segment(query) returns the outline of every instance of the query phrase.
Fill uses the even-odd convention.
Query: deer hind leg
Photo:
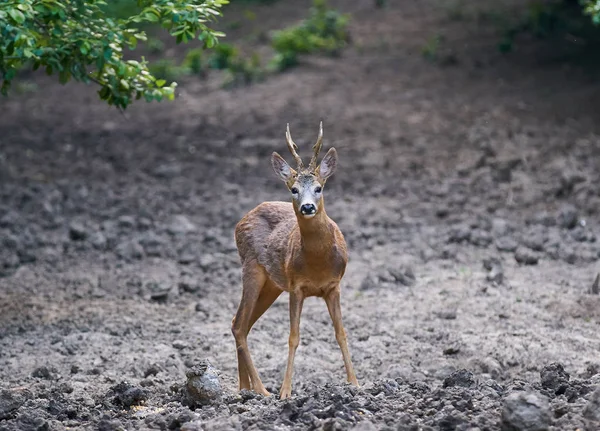
[[[339,287],[331,292],[325,299],[328,310],[334,326],[336,339],[341,350],[347,374],[347,378],[348,382],[358,387],[358,382],[354,371],[348,347],[346,333],[343,326],[340,299],[340,292]]]
[[[242,280],[243,286],[242,297],[236,314],[232,322],[232,332],[234,336],[237,350],[239,381],[240,389],[252,389],[256,392],[268,396],[269,394],[265,388],[252,361],[247,342],[247,338],[253,313],[259,299],[262,290],[267,280],[266,272],[257,262],[245,262],[243,268]]]
[[[248,331],[250,331],[256,322],[266,311],[283,292],[278,288],[271,282],[267,280],[262,289],[256,304],[252,313],[249,325]]]
[[[280,392],[280,399],[290,398],[291,392],[294,360],[296,351],[299,344],[300,332],[300,319],[304,298],[299,294],[295,292],[290,292],[289,308],[290,318],[289,352],[287,366],[282,386]]]

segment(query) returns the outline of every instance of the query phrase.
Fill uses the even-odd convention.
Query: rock
[[[96,232],[90,237],[90,241],[93,247],[99,250],[105,250],[107,247],[107,239],[105,235],[101,232]]]
[[[56,371],[45,366],[42,366],[37,368],[32,372],[32,376],[35,377],[50,380],[50,379],[54,379]]]
[[[0,227],[10,227],[15,226],[18,222],[20,218],[19,214],[13,211],[9,211],[0,218]]]
[[[172,344],[173,348],[180,350],[187,349],[185,348],[189,347],[187,343],[185,341],[181,340],[174,340]]]
[[[492,235],[488,231],[481,229],[475,229],[471,232],[470,239],[470,243],[476,246],[485,247],[489,246],[493,240]]]
[[[540,372],[541,384],[543,388],[553,391],[557,395],[563,394],[569,386],[570,375],[566,372],[562,364],[554,362],[544,367]]]
[[[546,233],[543,229],[545,228],[538,226],[534,226],[532,229],[525,233],[521,240],[522,244],[532,250],[537,251],[544,251],[544,246],[547,240]]]
[[[153,232],[149,231],[139,236],[139,242],[142,246],[146,255],[151,256],[162,256],[165,244],[165,240]]]
[[[538,254],[531,250],[527,248],[523,247],[518,247],[515,253],[515,259],[518,263],[526,265],[534,265],[538,263],[539,259]]]
[[[452,346],[447,347],[443,350],[443,354],[446,355],[454,355],[459,353],[460,351],[460,346],[456,345],[452,345]]]
[[[560,249],[559,248],[558,254],[559,258],[569,264],[574,264],[577,260],[577,255],[574,250],[569,246],[567,246]]]
[[[74,221],[69,226],[69,238],[73,241],[82,241],[87,238],[89,234],[87,229],[82,223]]]
[[[510,225],[506,220],[499,218],[493,218],[491,222],[491,231],[493,235],[497,237],[501,237],[509,234],[512,229]]]
[[[453,243],[460,243],[465,242],[470,240],[471,234],[471,227],[465,224],[461,224],[452,228],[449,235],[448,242]]]
[[[149,292],[150,299],[154,301],[162,302],[166,301],[171,290],[170,286],[157,282],[151,281],[146,284],[146,287]]]
[[[594,295],[598,295],[600,291],[600,273],[598,273],[590,289],[590,291],[589,293]]]
[[[218,260],[215,256],[211,254],[205,253],[199,257],[198,264],[201,269],[206,272],[210,272],[214,270],[216,265],[218,264]]]
[[[518,247],[518,243],[513,239],[509,237],[501,237],[495,240],[497,241],[495,242],[497,250],[501,251],[510,252],[514,252]]]
[[[189,277],[185,277],[178,283],[178,287],[182,290],[189,293],[193,293],[197,292],[200,288],[200,287],[199,283],[195,280]]]
[[[3,232],[0,232],[0,238],[2,238],[2,245],[6,248],[12,250],[17,250],[21,248],[19,239],[17,236],[13,235],[7,231]]]
[[[474,377],[472,373],[465,369],[460,369],[455,371],[449,376],[444,379],[443,384],[443,388],[459,386],[468,388],[475,385]]]
[[[163,164],[154,169],[153,174],[158,178],[168,179],[173,178],[181,174],[181,166],[177,164],[173,163],[169,163],[167,164]]]
[[[554,226],[556,225],[556,221],[555,219],[551,214],[546,211],[542,211],[537,213],[531,218],[528,221],[529,224],[536,224],[548,227]]]
[[[5,389],[0,391],[0,421],[10,419],[16,412],[25,402],[31,394],[25,390],[11,390]]]
[[[200,361],[198,364],[186,371],[187,382],[185,387],[188,399],[191,405],[205,405],[221,399],[223,392],[219,379],[217,370],[213,367],[209,361],[205,359]]]
[[[585,418],[594,421],[600,422],[600,387],[598,387],[592,394],[589,400],[585,406],[582,413]],[[1,415],[0,419],[2,419]]]
[[[0,248],[0,277],[9,275],[13,273],[15,269],[19,267],[20,261],[18,254],[14,251],[7,248]]]
[[[453,309],[449,310],[442,310],[435,313],[436,314],[438,318],[446,320],[455,320],[457,317],[457,311]]]
[[[412,287],[416,282],[416,278],[413,269],[410,267],[406,267],[402,268],[398,268],[390,269],[389,271],[394,280],[399,283],[405,286]]]
[[[127,215],[123,215],[118,218],[118,226],[122,228],[129,229],[133,228],[135,224],[135,218],[132,216]]]
[[[142,246],[138,242],[134,240],[129,240],[119,244],[116,248],[115,251],[118,257],[124,260],[129,261],[142,258],[144,254],[144,250]]]
[[[126,381],[124,381],[114,386],[109,390],[108,396],[111,397],[114,404],[122,407],[128,409],[133,405],[138,405],[142,404],[147,400],[148,396],[147,392],[143,389],[135,386]]]
[[[571,205],[566,204],[559,211],[557,218],[557,222],[560,227],[568,229],[573,229],[577,224],[579,218],[577,209]]]
[[[185,215],[174,215],[171,219],[167,226],[167,232],[173,235],[181,235],[194,232],[197,230],[196,225],[189,220]]]
[[[483,260],[483,267],[489,271],[486,277],[486,280],[497,284],[502,284],[504,275],[502,265],[499,259],[493,258]]]
[[[532,392],[515,392],[506,397],[503,408],[501,418],[501,431],[548,431],[551,421],[550,411],[548,401],[545,397],[539,395]]]

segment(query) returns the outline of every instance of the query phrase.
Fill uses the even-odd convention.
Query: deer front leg
[[[292,384],[294,357],[299,344],[300,332],[300,318],[304,299],[301,294],[302,293],[291,292],[289,299],[290,324],[289,347],[289,352],[286,371],[280,394],[281,399],[289,398],[291,395],[291,386]]]
[[[347,343],[347,339],[345,330],[343,326],[340,299],[340,289],[338,285],[329,295],[325,297],[325,301],[334,326],[335,335],[343,356],[344,363],[347,374],[347,378],[348,382],[358,387],[358,382],[353,367],[350,354]]]

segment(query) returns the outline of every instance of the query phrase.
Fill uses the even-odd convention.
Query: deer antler
[[[313,146],[313,156],[311,159],[309,166],[309,170],[313,171],[316,169],[317,163],[317,159],[322,146],[323,136],[323,125],[321,120],[320,125],[320,127],[318,137],[316,142]]]
[[[298,165],[298,170],[299,170],[305,167],[300,157],[297,152],[298,148],[296,144],[294,142],[291,137],[289,125],[289,122],[287,125],[286,136],[286,140],[289,150],[295,159]]]

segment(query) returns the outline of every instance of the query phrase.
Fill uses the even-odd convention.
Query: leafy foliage
[[[277,53],[271,63],[277,70],[284,70],[297,64],[299,55],[319,52],[323,52],[334,55],[347,45],[349,38],[347,27],[349,20],[348,16],[328,7],[325,0],[315,0],[311,9],[309,17],[296,26],[274,32],[272,39],[272,45]]]
[[[220,9],[229,0],[137,0],[137,6],[126,18],[110,18],[102,8],[109,6],[102,0],[4,0],[0,5],[0,76],[3,80],[1,91],[5,96],[18,70],[26,67],[45,68],[47,75],[58,74],[60,82],[64,84],[71,79],[86,82],[96,82],[100,87],[99,94],[100,98],[120,108],[125,108],[135,99],[160,100],[164,98],[173,99],[176,83],[167,84],[166,79],[158,79],[150,73],[147,61],[125,60],[123,52],[125,48],[134,49],[139,41],[146,41],[146,35],[140,28],[150,23],[159,25],[168,31],[179,43],[198,38],[209,48],[217,45],[217,38],[224,35],[212,29],[207,25],[221,14]]]
[[[214,47],[212,54],[209,60],[209,66],[213,69],[222,70],[228,68],[232,62],[239,54],[238,49],[234,46],[230,44],[222,43]]]
[[[594,24],[600,24],[600,0],[581,0],[582,6],[583,4],[583,9],[585,14],[590,16]]]

